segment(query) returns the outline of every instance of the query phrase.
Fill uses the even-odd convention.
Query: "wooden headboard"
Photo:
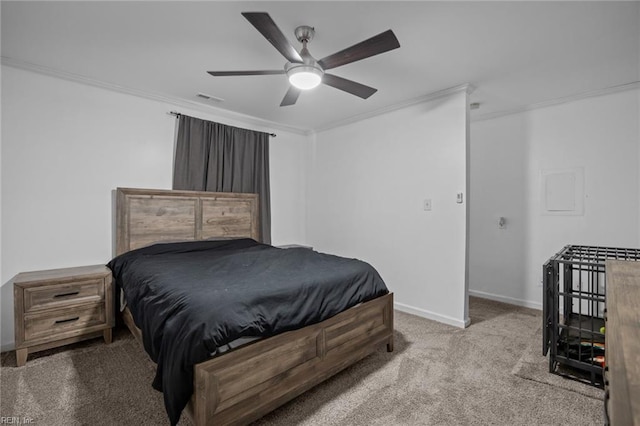
[[[258,195],[243,193],[225,193],[126,188],[117,188],[116,199],[116,255],[157,242],[183,240],[198,240],[216,237],[248,237],[260,241],[260,235],[258,225]]]

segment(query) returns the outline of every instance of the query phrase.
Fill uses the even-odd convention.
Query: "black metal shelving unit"
[[[640,261],[640,249],[633,249],[574,245],[567,245],[543,265],[543,285],[544,289],[543,304],[543,355],[549,354],[549,371],[603,387],[603,371],[606,350],[605,346],[604,323],[606,312],[606,296],[605,261],[609,259]]]

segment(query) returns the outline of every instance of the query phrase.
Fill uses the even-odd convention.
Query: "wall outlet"
[[[432,204],[431,199],[424,199],[423,204],[423,209],[426,211],[431,211],[432,207]]]

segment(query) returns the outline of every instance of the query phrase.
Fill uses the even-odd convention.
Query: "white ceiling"
[[[482,105],[474,114],[492,115],[563,98],[640,81],[640,2],[432,2],[428,1],[348,2],[308,1],[214,2],[14,2],[2,1],[1,44],[3,63],[37,68],[73,75],[158,96],[192,102],[200,102],[195,96],[198,91],[224,99],[224,103],[202,103],[302,130],[325,129],[351,117],[369,114],[469,82],[475,89],[470,99]],[[332,70],[334,74],[377,88],[378,92],[366,101],[325,85],[301,95],[295,106],[278,107],[288,87],[285,75],[234,77],[210,77],[205,71],[281,69],[286,61],[240,14],[245,11],[267,11],[294,46],[299,47],[292,30],[299,25],[315,26],[316,34],[308,49],[318,59],[392,28],[400,42],[401,48]]]

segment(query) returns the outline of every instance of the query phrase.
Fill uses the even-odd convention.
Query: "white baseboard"
[[[7,352],[15,350],[15,342],[8,342],[6,343],[1,345],[0,348],[0,352]]]
[[[394,302],[394,309],[404,312],[416,315],[424,318],[436,321],[461,328],[465,328],[470,325],[471,322],[469,318],[465,318],[464,321],[451,317],[439,314],[419,308],[411,306],[398,302]]]
[[[539,310],[542,310],[542,305],[540,302],[536,302],[518,299],[506,296],[503,296],[485,292],[474,290],[469,290],[469,295],[472,296],[501,302],[509,304],[531,308]]]

